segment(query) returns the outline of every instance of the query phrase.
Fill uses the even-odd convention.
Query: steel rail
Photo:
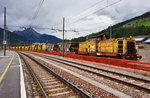
[[[47,55],[42,55],[42,57],[48,58],[47,59],[50,59],[53,58],[56,59],[58,62],[62,62],[58,60],[66,61],[67,62],[79,65],[86,67],[92,68],[97,70],[105,71],[106,72],[114,74],[121,75],[125,77],[128,77],[128,78],[133,78],[138,80],[140,80],[145,82],[150,82],[150,80],[145,80],[145,79],[142,79],[137,77],[129,76],[130,75],[123,74],[118,72],[111,71],[106,69],[97,68],[93,66],[90,66],[85,64],[82,64],[77,62],[69,61],[69,60],[65,60],[60,58],[56,58],[51,56],[47,56]],[[39,55],[39,54],[36,54],[36,55]],[[34,53],[35,54],[35,53]],[[41,56],[41,55],[40,55]],[[66,63],[65,64],[66,64]]]
[[[25,64],[29,70],[37,85],[39,86],[42,93],[45,98],[49,98],[48,97],[45,91],[37,77],[34,72],[30,66],[30,65],[22,55],[20,55],[23,60],[25,63]]]
[[[21,54],[23,54],[39,65],[49,72],[50,73],[54,75],[54,76],[65,84],[67,85],[75,91],[81,95],[81,97],[86,98],[91,98],[93,97],[89,95],[85,92],[79,88],[75,85],[70,82],[56,73],[50,69],[50,68],[45,65],[34,59],[28,55],[24,53]]]
[[[74,67],[78,69],[83,70],[89,72],[93,74],[95,74],[99,76],[105,77],[114,81],[116,81],[127,85],[130,86],[134,87],[138,89],[144,90],[146,92],[150,93],[150,89],[148,88],[143,87],[129,82],[117,79],[103,74],[96,72],[94,72],[90,70],[81,68],[77,66],[72,65],[64,62],[62,62],[63,61],[69,62],[80,65],[85,66],[85,64],[81,64],[76,62],[73,62],[65,60],[59,59],[61,58],[57,58],[57,60],[55,57],[55,60],[50,58],[47,56],[41,56],[46,58],[49,59],[50,59],[57,62],[67,65]],[[119,75],[121,75],[125,77],[132,78],[142,81],[146,82],[150,82],[149,80],[142,79],[135,77],[130,76],[119,73],[113,72],[107,70],[103,70],[103,71],[107,72],[105,71]],[[95,68],[94,69],[100,70],[102,69]],[[89,66],[87,67],[94,68],[90,66]],[[53,56],[52,58],[54,58]],[[62,61],[59,61],[61,60],[62,60]]]

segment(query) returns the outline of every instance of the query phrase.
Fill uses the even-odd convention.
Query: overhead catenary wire
[[[102,10],[103,10],[108,7],[112,6],[122,1],[123,0],[119,0],[113,3],[109,4],[102,8],[97,10],[98,11],[94,11],[94,12],[83,17],[78,19],[75,21],[71,23],[69,23],[69,25],[73,24],[89,16],[96,13],[101,11]]]
[[[40,28],[40,27],[32,27],[36,29],[48,29],[48,30],[56,30],[56,31],[61,32],[62,30],[61,29],[55,29],[55,28],[47,28],[45,27],[45,28]],[[92,29],[81,29],[81,30],[75,30],[75,29],[71,30],[69,27],[70,30],[66,30],[65,32],[67,31],[80,32],[80,31],[88,31],[88,30],[92,30],[93,28]],[[8,27],[21,27],[21,28],[26,28],[21,26],[8,25]],[[130,14],[133,14],[138,12],[145,11],[145,9],[144,10],[139,10]],[[115,18],[121,18],[121,17],[115,17]],[[69,26],[67,22],[66,25]],[[94,28],[99,28],[99,27],[94,27]],[[146,10],[149,10],[149,9],[146,9]],[[3,26],[3,25],[0,25],[0,26]],[[27,27],[26,27],[27,28]]]
[[[75,15],[71,16],[72,17],[66,20],[66,21],[70,20],[78,16],[84,12],[95,6],[104,1],[106,0],[102,0],[100,1],[99,1],[95,3],[89,7],[83,10],[76,15],[74,16]],[[53,27],[60,25],[62,22],[62,21],[52,26]]]
[[[105,9],[105,8],[113,5],[120,2],[121,1],[123,0],[118,1],[108,5],[108,0],[106,1],[107,3],[107,5],[103,8],[99,10],[98,11]],[[80,31],[84,31],[91,30],[93,29],[87,29],[83,30],[77,30]],[[74,23],[68,24],[70,23],[65,23],[70,26],[71,25]],[[80,23],[83,22],[85,21],[80,21]],[[96,13],[97,11],[93,12]],[[92,14],[88,15],[89,16]],[[97,28],[99,27],[94,27]],[[86,15],[85,17],[87,17]],[[104,0],[102,0],[102,1],[103,1]],[[94,5],[93,4],[93,6],[94,6]],[[80,19],[81,19],[81,18],[80,17]]]
[[[102,0],[100,1],[99,1],[87,8],[82,11],[77,15],[70,18],[70,20],[78,16],[91,8],[95,6],[104,1],[106,0]],[[67,26],[70,26],[68,24],[70,23],[66,23]],[[108,0],[107,0],[107,4],[108,4]],[[67,20],[69,20],[68,18]],[[82,22],[83,22],[83,21],[82,20]],[[76,30],[75,29],[75,31],[76,31]],[[83,29],[83,31],[84,31],[84,30]],[[78,33],[79,33],[79,32],[78,31]]]
[[[6,26],[9,27],[13,27],[26,28],[24,29],[31,27],[32,23],[33,23],[36,18],[39,12],[40,8],[41,8],[44,1],[45,0],[41,0],[39,4],[39,8],[38,8],[33,16],[32,20],[33,20],[33,22],[31,22],[31,25],[28,27],[23,26],[21,24],[17,21],[15,21],[19,23],[18,24],[22,26],[15,26],[13,25]],[[98,2],[88,8],[83,11],[85,11],[96,5],[101,2],[105,0],[102,0]],[[53,30],[55,29],[49,28],[35,28],[38,29],[48,29]],[[67,31],[71,31],[78,32],[76,30],[69,30]],[[57,29],[54,30],[62,31],[63,30]],[[16,20],[15,18],[12,19]],[[60,23],[62,23],[61,21]]]
[[[17,25],[7,25],[7,27],[17,27],[17,28],[29,28],[25,26],[19,26],[19,25],[18,26]],[[150,9],[138,10],[130,14],[135,14],[135,13],[138,13],[142,11],[147,11],[150,10]],[[74,30],[70,30],[70,31],[80,32],[80,31],[88,31],[88,30],[92,30],[92,29],[81,29],[81,30],[78,30],[77,31],[74,29]],[[45,27],[45,28],[40,28],[40,27],[32,27],[36,29],[48,29],[48,30],[54,30],[54,28],[47,28]],[[124,16],[114,17],[115,19],[122,18]],[[1,24],[0,26],[3,27],[5,25]],[[61,31],[60,29],[55,29]],[[94,28],[98,28],[98,27],[94,27]],[[68,26],[68,24],[66,24]],[[70,29],[70,28],[69,28]],[[68,31],[69,31],[69,30]]]
[[[15,23],[18,24],[23,27],[23,25],[18,21],[17,20],[15,17],[14,18],[12,14],[10,18],[11,18],[15,21],[13,22],[17,22]],[[10,15],[9,12],[6,14]]]
[[[102,0],[100,1],[99,1],[89,7],[85,9],[75,16],[74,16],[67,20],[70,20],[80,15],[86,11],[92,8],[102,2],[106,0]]]
[[[130,13],[133,14],[138,13],[142,11],[143,13],[143,11],[147,11],[150,10],[150,9],[146,9],[142,10],[138,9],[140,10],[135,10],[137,11]],[[95,27],[91,29],[81,29],[76,31],[80,32],[83,31],[87,31],[91,30],[95,28],[101,28],[99,27]],[[117,16],[113,18],[116,18],[114,19],[123,18],[123,16],[119,16],[118,18]],[[71,25],[66,24],[69,26]],[[128,20],[128,19],[127,18],[127,20]]]
[[[19,26],[11,25],[7,25],[7,27],[22,28],[25,29],[31,28],[38,29],[45,29],[54,31],[58,32],[62,32],[64,30],[60,29],[52,28],[44,27],[46,28],[38,27],[31,27]],[[74,30],[70,30],[68,29],[66,30],[65,28],[65,32],[71,31],[74,32],[78,32]],[[0,26],[4,26],[5,25],[0,25]]]
[[[0,5],[2,7],[8,7],[6,6],[5,6],[4,2],[1,2]]]
[[[29,26],[31,27],[37,17],[40,10],[44,2],[44,0],[41,0],[39,4],[39,6],[35,12],[32,18],[31,22]]]
[[[97,28],[101,28],[99,27],[95,27],[91,29],[84,29],[76,30],[79,32],[84,31],[88,31],[95,30]],[[138,13],[142,11],[146,11],[150,9],[145,9],[143,10],[135,10],[137,11],[130,13],[133,14]],[[115,19],[122,18],[124,16],[119,17],[121,16],[117,17],[118,16],[114,17]],[[127,18],[127,20],[128,20],[128,19]]]
[[[142,10],[141,9],[134,11],[136,12],[130,13],[130,15],[138,13],[142,11],[144,13],[143,11],[149,11],[150,9],[150,8]],[[117,17],[118,16],[114,17],[114,19],[123,18],[125,16],[119,16]],[[129,18],[125,20],[131,19]],[[135,16],[134,15],[134,17],[135,17]]]
[[[11,17],[9,18],[12,18],[16,23],[17,24],[22,25],[20,26],[24,26],[19,22],[18,22],[16,18],[8,12],[10,11],[8,9],[6,15],[10,15]],[[3,4],[0,6],[6,8],[4,7],[8,8],[7,7],[2,1],[0,4]],[[8,18],[8,17],[7,16],[7,18]]]
[[[52,26],[53,27],[55,27],[62,24],[62,21],[60,21],[60,22]]]
[[[54,29],[52,28],[40,28],[39,29]],[[114,17],[117,18],[121,18],[119,17]],[[17,27],[21,27],[23,26],[19,26]],[[38,29],[38,26],[37,28],[35,29]],[[60,28],[59,31],[61,31]],[[83,30],[78,30],[81,31]],[[9,27],[9,26],[8,25],[8,27]],[[58,30],[58,29],[57,28],[57,30]]]

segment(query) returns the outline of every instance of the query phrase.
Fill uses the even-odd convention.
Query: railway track
[[[55,97],[53,98],[59,97],[64,98],[68,97],[67,98],[71,97],[69,98],[91,98],[91,96],[90,96],[86,93],[68,81],[56,73],[46,66],[42,64],[28,55],[20,53],[20,54],[29,70],[31,74],[34,79],[34,80],[39,87],[42,95],[41,96],[45,98],[50,98],[48,97],[52,98]]]
[[[132,75],[124,73],[122,73],[118,72],[105,69],[101,68],[100,68],[86,64],[81,63],[73,61],[70,61],[66,59],[56,57],[52,56],[38,54],[32,53],[32,54],[43,57],[52,62],[57,62],[57,64],[59,63],[69,67],[72,67],[69,69],[71,70],[71,68],[75,68],[78,70],[83,71],[80,73],[85,72],[89,73],[87,74],[92,74],[93,76],[106,78],[107,79],[110,81],[115,81],[115,82],[123,84],[124,86],[128,88],[132,88],[134,91],[132,92],[139,92],[139,91],[143,93],[146,93],[146,95],[150,95],[150,78],[146,77],[144,77],[144,78],[137,75]]]

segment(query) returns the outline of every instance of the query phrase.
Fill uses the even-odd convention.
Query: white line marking
[[[20,67],[20,82],[21,94],[21,98],[27,98],[26,94],[25,83],[23,72],[22,64],[20,58],[18,54],[17,54],[19,59]]]
[[[0,56],[1,57],[10,57],[8,56]]]

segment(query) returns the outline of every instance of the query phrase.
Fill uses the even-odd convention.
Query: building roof
[[[142,41],[146,38],[133,38],[137,41]]]
[[[144,43],[150,43],[150,39],[146,39],[148,40],[144,41]]]

